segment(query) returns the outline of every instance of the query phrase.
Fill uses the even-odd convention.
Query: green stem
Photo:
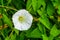
[[[0,8],[4,8],[11,9],[17,11],[19,10],[16,9],[11,7],[3,6],[0,5]]]
[[[1,32],[0,32],[3,37],[5,38],[4,34]]]
[[[14,31],[12,29],[12,31],[9,36],[10,38],[11,36],[12,35]]]

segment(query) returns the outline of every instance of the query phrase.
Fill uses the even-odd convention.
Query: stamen
[[[20,21],[18,22],[24,22],[25,19],[24,16],[19,16],[18,20]]]

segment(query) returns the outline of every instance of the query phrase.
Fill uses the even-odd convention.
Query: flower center
[[[18,22],[24,22],[25,19],[24,16],[19,16],[18,20],[20,21]]]

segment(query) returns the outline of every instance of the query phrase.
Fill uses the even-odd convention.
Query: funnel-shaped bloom
[[[26,30],[27,30],[31,27],[33,18],[31,14],[29,12],[24,9],[17,11],[13,16],[12,18],[13,22],[15,28],[21,31]]]

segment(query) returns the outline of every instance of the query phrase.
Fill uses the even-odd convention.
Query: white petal
[[[20,10],[14,14],[12,18],[15,28],[21,31],[26,30],[27,30],[31,27],[33,18],[29,12],[24,9]],[[26,19],[26,21],[22,23],[19,22],[18,17],[20,16],[23,15]]]

